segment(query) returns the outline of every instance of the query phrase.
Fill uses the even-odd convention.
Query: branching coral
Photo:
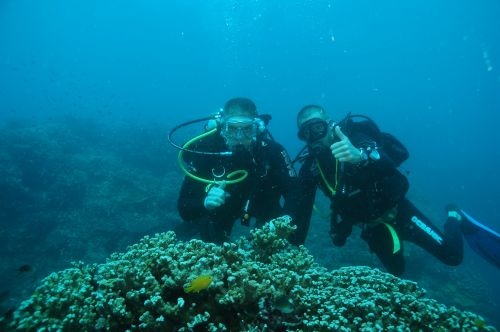
[[[177,241],[173,231],[146,238],[123,253],[113,254],[105,264],[91,265],[75,264],[75,267],[48,276],[34,294],[17,309],[10,327],[26,330],[50,329],[73,330],[167,330],[190,331],[200,329],[216,331],[230,330],[257,331],[285,328],[290,331],[375,330],[494,329],[478,323],[483,319],[472,313],[446,307],[424,296],[424,292],[416,284],[367,267],[348,267],[329,272],[316,264],[304,247],[295,248],[285,240],[293,229],[287,216],[273,220],[262,228],[252,231],[251,238],[218,246],[195,240],[184,242]],[[214,280],[207,289],[196,293],[185,294],[183,288],[187,282],[200,275],[210,275]]]

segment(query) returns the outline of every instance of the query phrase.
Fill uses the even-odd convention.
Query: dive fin
[[[477,221],[463,210],[459,210],[463,217],[462,220],[462,232],[469,246],[479,255],[487,261],[498,268],[500,268],[500,234]]]

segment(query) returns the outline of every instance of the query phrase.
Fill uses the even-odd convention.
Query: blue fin
[[[459,212],[465,217],[462,221],[462,231],[468,245],[479,255],[487,261],[498,268],[500,268],[500,234],[479,222],[462,210]]]

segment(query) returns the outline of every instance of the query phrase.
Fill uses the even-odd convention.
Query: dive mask
[[[241,144],[247,146],[256,139],[257,133],[257,127],[255,119],[247,117],[236,116],[225,119],[222,124],[221,131],[221,135],[224,139],[229,147],[233,147],[236,145]]]
[[[302,140],[309,144],[317,141],[324,138],[328,132],[328,124],[325,120],[317,119],[312,119],[305,122],[301,127],[298,133],[298,137]]]

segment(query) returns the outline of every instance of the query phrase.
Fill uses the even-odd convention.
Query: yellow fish
[[[187,293],[197,293],[209,287],[213,279],[213,277],[209,275],[200,275],[190,282],[188,286],[183,289]]]

